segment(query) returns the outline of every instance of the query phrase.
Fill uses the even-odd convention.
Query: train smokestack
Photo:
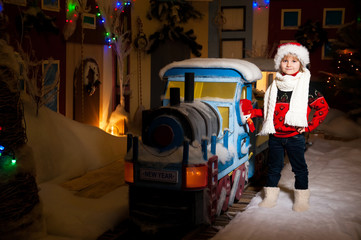
[[[180,89],[178,88],[170,88],[170,106],[176,106],[180,104]]]
[[[194,75],[193,71],[192,73],[187,72],[189,73],[185,73],[185,97],[184,102],[193,102],[194,100]]]

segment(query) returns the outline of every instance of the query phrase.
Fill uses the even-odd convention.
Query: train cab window
[[[225,129],[229,128],[229,108],[227,107],[223,107],[219,106],[217,107],[219,111],[221,116],[222,116],[222,133],[224,130]]]
[[[241,99],[246,99],[247,97],[247,86],[245,86],[242,88],[241,95]]]
[[[237,83],[231,82],[195,82],[194,85],[194,98],[197,99],[205,98],[207,97],[212,98],[233,99],[235,94]],[[170,99],[169,98],[170,93],[169,89],[172,88],[180,88],[180,97],[184,99],[184,82],[182,81],[170,81],[169,80],[166,94],[166,98]]]

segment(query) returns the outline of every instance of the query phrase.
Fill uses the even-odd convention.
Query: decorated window
[[[345,8],[324,8],[323,19],[323,27],[326,28],[337,28],[344,23]]]
[[[244,58],[244,39],[222,39],[222,58],[233,58],[240,59]]]
[[[323,43],[322,50],[322,60],[329,60],[333,59],[332,54],[332,43],[336,40],[334,39],[328,39],[328,40],[324,45]]]
[[[42,64],[42,71],[44,78],[43,77],[42,92],[43,97],[44,95],[45,102],[45,106],[56,112],[58,112],[59,86],[59,60],[45,60]]]
[[[296,29],[300,26],[301,18],[301,9],[282,9],[281,14],[281,29],[287,30],[285,29]]]
[[[224,20],[222,27],[222,31],[244,31],[245,29],[245,8],[243,7],[222,7],[223,18]]]

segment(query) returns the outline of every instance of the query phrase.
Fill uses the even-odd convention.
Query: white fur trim
[[[302,46],[303,45],[300,46],[292,44],[286,44],[279,47],[277,52],[274,58],[275,65],[275,69],[278,70],[279,70],[280,67],[280,63],[284,56],[289,55],[287,54],[292,54],[296,55],[300,62],[301,62],[302,66],[306,67],[306,65],[310,63],[309,54],[309,53],[306,47]]]
[[[303,212],[308,210],[309,208],[310,190],[308,189],[303,190],[295,189],[294,192],[294,204],[292,209],[297,212]]]

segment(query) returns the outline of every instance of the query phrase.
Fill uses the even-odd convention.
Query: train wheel
[[[244,165],[244,164],[242,165],[235,170],[241,172],[239,182],[238,180],[238,184],[235,196],[235,200],[239,201],[241,198],[242,194],[244,190],[246,175],[246,169]]]

